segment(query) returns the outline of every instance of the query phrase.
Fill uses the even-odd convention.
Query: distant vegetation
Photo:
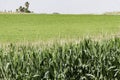
[[[61,13],[55,12],[52,13],[55,14],[59,14]]]
[[[29,7],[30,3],[29,2],[25,2],[25,7],[21,6],[20,5],[19,9],[16,9],[16,12],[29,13],[31,13],[31,10],[30,12]]]
[[[120,15],[120,12],[107,12],[105,13],[103,14],[105,15]]]

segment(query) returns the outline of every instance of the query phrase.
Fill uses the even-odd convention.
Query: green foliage
[[[32,12],[28,10],[29,6],[29,2],[25,2],[25,7],[20,6],[19,9],[16,9],[16,12],[22,12],[26,13],[30,13]]]
[[[28,11],[29,6],[29,2],[25,2],[25,6]]]
[[[11,43],[8,47],[2,48],[0,48],[0,79],[7,80],[119,80],[120,78],[120,39],[118,38],[114,38],[116,39],[111,39],[106,41],[96,42],[98,41],[93,41],[89,39],[85,39],[85,40],[77,44],[75,44],[71,43],[62,45],[56,44],[50,47],[44,48],[45,47],[40,48],[39,46],[16,46],[12,44]]]

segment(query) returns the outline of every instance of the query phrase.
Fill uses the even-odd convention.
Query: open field
[[[47,40],[56,39],[68,39],[84,37],[87,35],[94,35],[96,36],[100,34],[105,35],[103,34],[118,33],[120,30],[120,16],[104,15],[49,15],[31,14],[0,14],[0,42],[14,42],[31,41]]]

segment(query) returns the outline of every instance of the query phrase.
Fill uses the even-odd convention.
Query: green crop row
[[[88,39],[86,39],[77,44],[71,43],[62,45],[56,44],[55,44],[50,47],[45,48],[41,48],[38,46],[16,46],[12,44],[11,44],[6,47],[1,47],[0,50],[0,80],[119,80],[120,78],[120,39],[118,38],[108,40],[99,42]]]

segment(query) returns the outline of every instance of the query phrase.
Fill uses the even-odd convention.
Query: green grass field
[[[75,38],[84,37],[87,35],[96,35],[94,36],[101,34],[112,33],[116,33],[120,31],[120,16],[104,15],[49,15],[31,14],[0,14],[0,42],[11,42],[28,41],[37,41],[42,40],[59,39],[71,39]]]

